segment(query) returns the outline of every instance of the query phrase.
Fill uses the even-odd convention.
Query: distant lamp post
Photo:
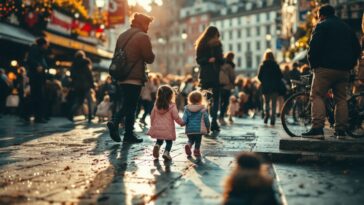
[[[11,66],[13,67],[17,67],[18,66],[18,62],[16,60],[12,60],[10,63]]]
[[[181,36],[182,39],[185,40],[186,40],[188,36],[187,33],[182,33]]]
[[[105,5],[105,0],[96,0],[96,6],[100,9],[104,7]]]
[[[270,41],[272,38],[271,34],[266,34],[265,39],[268,41]]]
[[[74,16],[77,20],[80,16],[80,14],[79,13],[75,13]]]

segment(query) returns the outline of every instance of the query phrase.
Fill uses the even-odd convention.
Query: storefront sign
[[[121,24],[125,23],[126,0],[109,0],[108,17],[108,26],[112,26],[114,25]]]

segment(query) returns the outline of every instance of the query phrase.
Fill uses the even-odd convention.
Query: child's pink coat
[[[159,110],[155,105],[154,107],[151,114],[151,126],[147,134],[151,136],[152,138],[166,140],[176,140],[175,122],[182,126],[185,125],[183,121],[179,116],[177,108],[175,104],[170,104],[169,109],[167,110]]]

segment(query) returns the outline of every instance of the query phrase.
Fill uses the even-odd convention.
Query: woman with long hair
[[[199,37],[195,42],[196,56],[196,60],[200,67],[200,76],[199,76],[202,89],[211,89],[213,94],[212,95],[212,102],[211,115],[212,119],[211,126],[211,131],[221,131],[217,122],[217,115],[220,97],[220,91],[219,76],[220,68],[224,62],[222,47],[221,41],[219,39],[220,35],[218,29],[213,26],[208,26],[205,30]]]
[[[275,60],[272,50],[267,50],[264,55],[263,60],[260,66],[258,74],[258,78],[261,83],[264,100],[264,112],[265,110],[264,119],[264,123],[267,125],[268,121],[269,116],[271,120],[270,124],[275,125],[277,98],[279,95],[280,88],[282,81],[283,76],[278,64]]]

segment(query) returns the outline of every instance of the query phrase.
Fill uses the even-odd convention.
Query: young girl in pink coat
[[[152,111],[151,116],[151,126],[147,134],[156,139],[156,143],[153,149],[153,155],[156,160],[159,156],[160,145],[161,146],[165,140],[166,146],[162,157],[166,160],[171,160],[170,152],[172,147],[172,141],[176,140],[175,122],[182,126],[185,125],[183,121],[179,116],[177,108],[174,102],[175,97],[175,93],[171,87],[167,85],[164,85],[158,88],[156,102]]]

